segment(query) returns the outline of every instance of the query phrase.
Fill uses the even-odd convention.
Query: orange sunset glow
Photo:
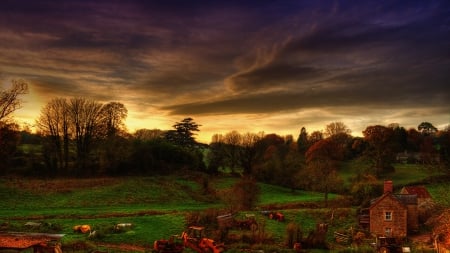
[[[209,144],[212,135],[236,130],[240,132],[262,132],[297,136],[302,126],[310,131],[321,130],[330,122],[344,122],[356,137],[369,125],[397,123],[406,128],[416,128],[420,122],[429,121],[440,130],[450,123],[450,76],[448,2],[444,1],[409,1],[405,3],[386,1],[158,1],[66,1],[1,1],[0,13],[0,83],[2,88],[8,87],[13,79],[24,79],[29,85],[29,93],[22,97],[22,108],[14,113],[15,121],[33,125],[41,110],[51,99],[61,97],[85,97],[104,103],[116,101],[124,104],[128,110],[126,124],[130,133],[140,129],[170,129],[174,123],[190,116],[201,126],[196,139]]]

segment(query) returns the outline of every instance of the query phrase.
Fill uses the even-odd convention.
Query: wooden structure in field
[[[419,227],[417,194],[393,194],[393,188],[392,181],[385,181],[384,186],[384,191],[383,195],[376,199],[372,200],[371,206],[369,208],[369,228],[370,232],[379,236],[405,238],[410,231],[417,231]]]
[[[38,253],[43,252],[62,253],[59,241],[64,235],[62,234],[56,234],[34,233],[23,233],[7,232],[5,233],[0,233],[0,250],[4,250],[20,252],[29,252]]]

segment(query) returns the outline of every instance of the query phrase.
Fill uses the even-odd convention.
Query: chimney
[[[384,193],[389,193],[387,192],[392,193],[393,191],[393,182],[391,180],[387,180],[385,181],[384,182]]]

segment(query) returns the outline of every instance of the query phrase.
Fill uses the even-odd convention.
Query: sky
[[[234,130],[242,133],[261,132],[297,136],[303,126],[309,132],[324,129],[330,122],[342,122],[358,137],[367,126],[397,123],[406,128],[416,128],[422,122],[426,121],[441,129],[450,124],[450,0],[408,1],[385,0],[363,1],[336,1],[270,0],[248,1],[128,0],[99,0],[95,1],[69,0],[52,1],[48,0],[2,0],[0,6],[0,85],[7,88],[12,79],[23,79],[29,83],[29,93],[22,97],[23,107],[15,113],[15,120],[34,124],[41,110],[51,99],[65,97],[83,97],[103,103],[122,102],[128,110],[127,125],[129,132],[144,128],[166,130],[187,117],[191,117],[201,127],[196,139],[209,143],[213,134],[224,134]]]

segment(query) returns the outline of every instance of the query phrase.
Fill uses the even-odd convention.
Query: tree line
[[[125,105],[119,102],[101,103],[91,99],[81,97],[52,99],[44,106],[36,120],[37,131],[33,133],[26,129],[21,129],[14,121],[13,112],[21,107],[20,96],[27,92],[27,84],[22,81],[14,81],[11,88],[0,92],[0,146],[0,174],[9,174],[13,173],[32,176],[55,177],[65,176],[86,177],[110,175],[153,175],[170,173],[181,170],[195,170],[213,174],[227,171],[232,174],[250,176],[260,181],[296,189],[309,189],[324,192],[325,198],[329,192],[337,192],[342,185],[342,180],[339,176],[339,167],[343,162],[355,159],[363,159],[370,165],[358,176],[359,180],[370,180],[370,176],[377,177],[394,170],[393,162],[420,163],[429,168],[435,169],[450,175],[450,127],[440,130],[428,122],[422,122],[415,128],[407,129],[397,124],[368,126],[363,132],[363,137],[353,137],[350,129],[342,122],[332,122],[325,126],[324,130],[309,133],[305,127],[301,128],[296,139],[292,135],[282,136],[275,133],[241,133],[235,129],[226,133],[213,135],[210,144],[197,143],[195,136],[201,126],[189,117],[174,123],[173,128],[169,130],[151,129],[140,129],[131,134],[124,127],[128,112]]]

